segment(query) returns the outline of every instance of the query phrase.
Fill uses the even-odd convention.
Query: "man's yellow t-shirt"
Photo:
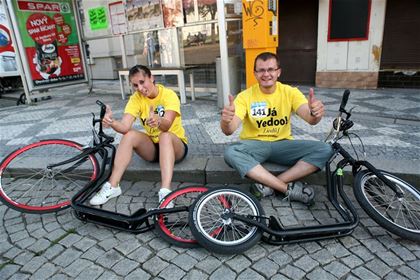
[[[130,98],[125,108],[125,112],[136,118],[139,118],[142,125],[145,129],[148,136],[149,135],[154,143],[158,143],[159,141],[158,137],[161,132],[158,128],[153,128],[147,125],[146,121],[150,113],[150,106],[153,106],[154,112],[163,118],[166,110],[175,111],[177,114],[169,130],[181,139],[184,143],[188,142],[186,137],[184,127],[183,129],[180,108],[180,103],[179,99],[174,91],[166,88],[164,86],[157,84],[158,94],[154,99],[152,99],[145,97],[140,93],[136,91]]]
[[[235,115],[239,117],[242,121],[242,130],[240,134],[240,139],[246,140],[276,141],[286,139],[293,139],[291,132],[291,113],[296,111],[299,107],[307,102],[306,98],[299,89],[277,82],[275,92],[271,94],[266,94],[260,91],[258,83],[238,94],[234,101],[235,107]]]

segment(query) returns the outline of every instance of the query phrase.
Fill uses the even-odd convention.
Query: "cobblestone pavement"
[[[0,230],[0,253],[1,257],[0,279],[180,279],[353,279],[420,279],[420,245],[392,235],[376,224],[357,206],[362,222],[350,236],[334,239],[279,246],[268,245],[262,242],[242,254],[228,256],[211,253],[202,248],[184,249],[168,244],[153,231],[136,235],[95,225],[91,223],[84,223],[76,219],[72,210],[65,210],[58,214],[25,215],[0,205],[0,216],[2,223]],[[339,216],[327,201],[324,187],[314,186],[317,192],[316,204],[310,208],[297,203],[291,205],[277,197],[265,198],[261,201],[267,214],[276,214],[285,226],[324,224],[338,220]],[[155,182],[139,182],[135,183],[124,181],[122,185],[123,195],[106,203],[107,209],[127,214],[143,206],[149,208],[157,204],[157,187]]]
[[[65,210],[59,213],[40,215],[31,215],[19,213],[0,204],[0,279],[228,279],[420,279],[420,245],[394,236],[377,225],[356,205],[362,222],[351,235],[343,238],[281,246],[272,246],[261,242],[243,254],[228,256],[211,253],[202,248],[184,249],[168,244],[153,231],[136,235],[83,222],[76,219],[72,210]],[[54,90],[52,99],[38,102],[31,106],[8,107],[0,108],[0,160],[15,148],[39,139],[52,138],[67,138],[86,144],[90,139],[91,112],[98,112],[98,107],[94,102],[99,99],[113,106],[116,117],[121,115],[126,101],[120,100],[117,82],[99,82],[94,85],[96,93],[86,96],[86,89],[80,86]],[[397,165],[399,159],[410,160],[420,168],[420,90],[394,89],[380,90],[352,90],[348,107],[357,106],[353,111],[355,124],[353,131],[361,136],[369,158],[394,159]],[[225,146],[238,138],[222,136],[219,129],[219,110],[215,104],[214,96],[205,96],[194,102],[189,102],[182,106],[183,119],[190,141],[190,155],[203,156],[221,155]],[[335,221],[338,217],[327,200],[324,186],[315,186],[317,193],[316,204],[310,208],[297,204],[290,205],[277,197],[261,200],[267,214],[277,214],[284,225],[323,223]],[[148,209],[157,205],[158,182],[135,182],[123,181],[122,185],[123,195],[110,201],[106,206],[118,212],[130,213],[143,206]],[[316,89],[316,96],[326,103],[327,115],[321,123],[312,128],[293,118],[295,138],[314,139],[324,139],[337,110],[343,90]],[[187,183],[174,183],[174,188]],[[308,92],[307,87],[302,87],[303,92]],[[361,147],[355,140],[356,149]],[[347,190],[353,201],[352,192]]]

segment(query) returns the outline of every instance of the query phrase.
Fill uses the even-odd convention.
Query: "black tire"
[[[191,232],[188,221],[188,210],[191,205],[199,195],[208,190],[208,188],[201,186],[188,186],[176,190],[168,194],[160,204],[159,209],[167,208],[168,204],[173,203],[174,208],[181,207],[188,207],[186,211],[177,212],[161,214],[157,215],[154,221],[156,230],[161,237],[166,241],[179,247],[188,248],[193,248],[198,246],[198,244]]]
[[[70,206],[72,196],[89,183],[95,180],[99,173],[99,167],[97,159],[92,155],[74,162],[48,169],[47,166],[73,157],[81,153],[82,149],[82,145],[68,140],[53,139],[51,140],[43,140],[28,145],[18,149],[9,154],[0,164],[0,200],[8,206],[20,212],[33,213],[39,214],[60,211]]]
[[[189,216],[190,228],[197,242],[209,251],[222,254],[235,254],[244,252],[255,245],[261,239],[262,233],[259,228],[240,221],[235,219],[224,219],[221,215],[230,212],[246,217],[248,215],[260,217],[264,215],[264,212],[259,201],[250,194],[236,188],[219,187],[211,189],[200,196],[190,209]]]
[[[400,199],[396,197],[395,192],[384,182],[369,170],[365,170],[357,173],[354,185],[354,194],[359,203],[369,216],[380,225],[389,231],[403,238],[419,242],[420,240],[420,192],[413,186],[401,179],[385,171],[379,170],[386,178],[397,185],[405,195]]]

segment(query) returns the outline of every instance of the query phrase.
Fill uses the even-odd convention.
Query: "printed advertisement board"
[[[40,1],[9,1],[8,4],[13,10],[12,21],[14,26],[18,44],[23,61],[26,76],[30,90],[40,88],[56,87],[62,84],[73,84],[79,82],[86,82],[87,78],[80,37],[75,14],[75,11],[72,0]]]

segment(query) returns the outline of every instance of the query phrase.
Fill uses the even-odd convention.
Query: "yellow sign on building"
[[[242,0],[243,44],[245,50],[246,60],[246,85],[248,87],[257,82],[254,76],[253,67],[255,57],[262,52],[271,52],[276,53],[276,49],[278,45],[278,17],[277,0]]]

